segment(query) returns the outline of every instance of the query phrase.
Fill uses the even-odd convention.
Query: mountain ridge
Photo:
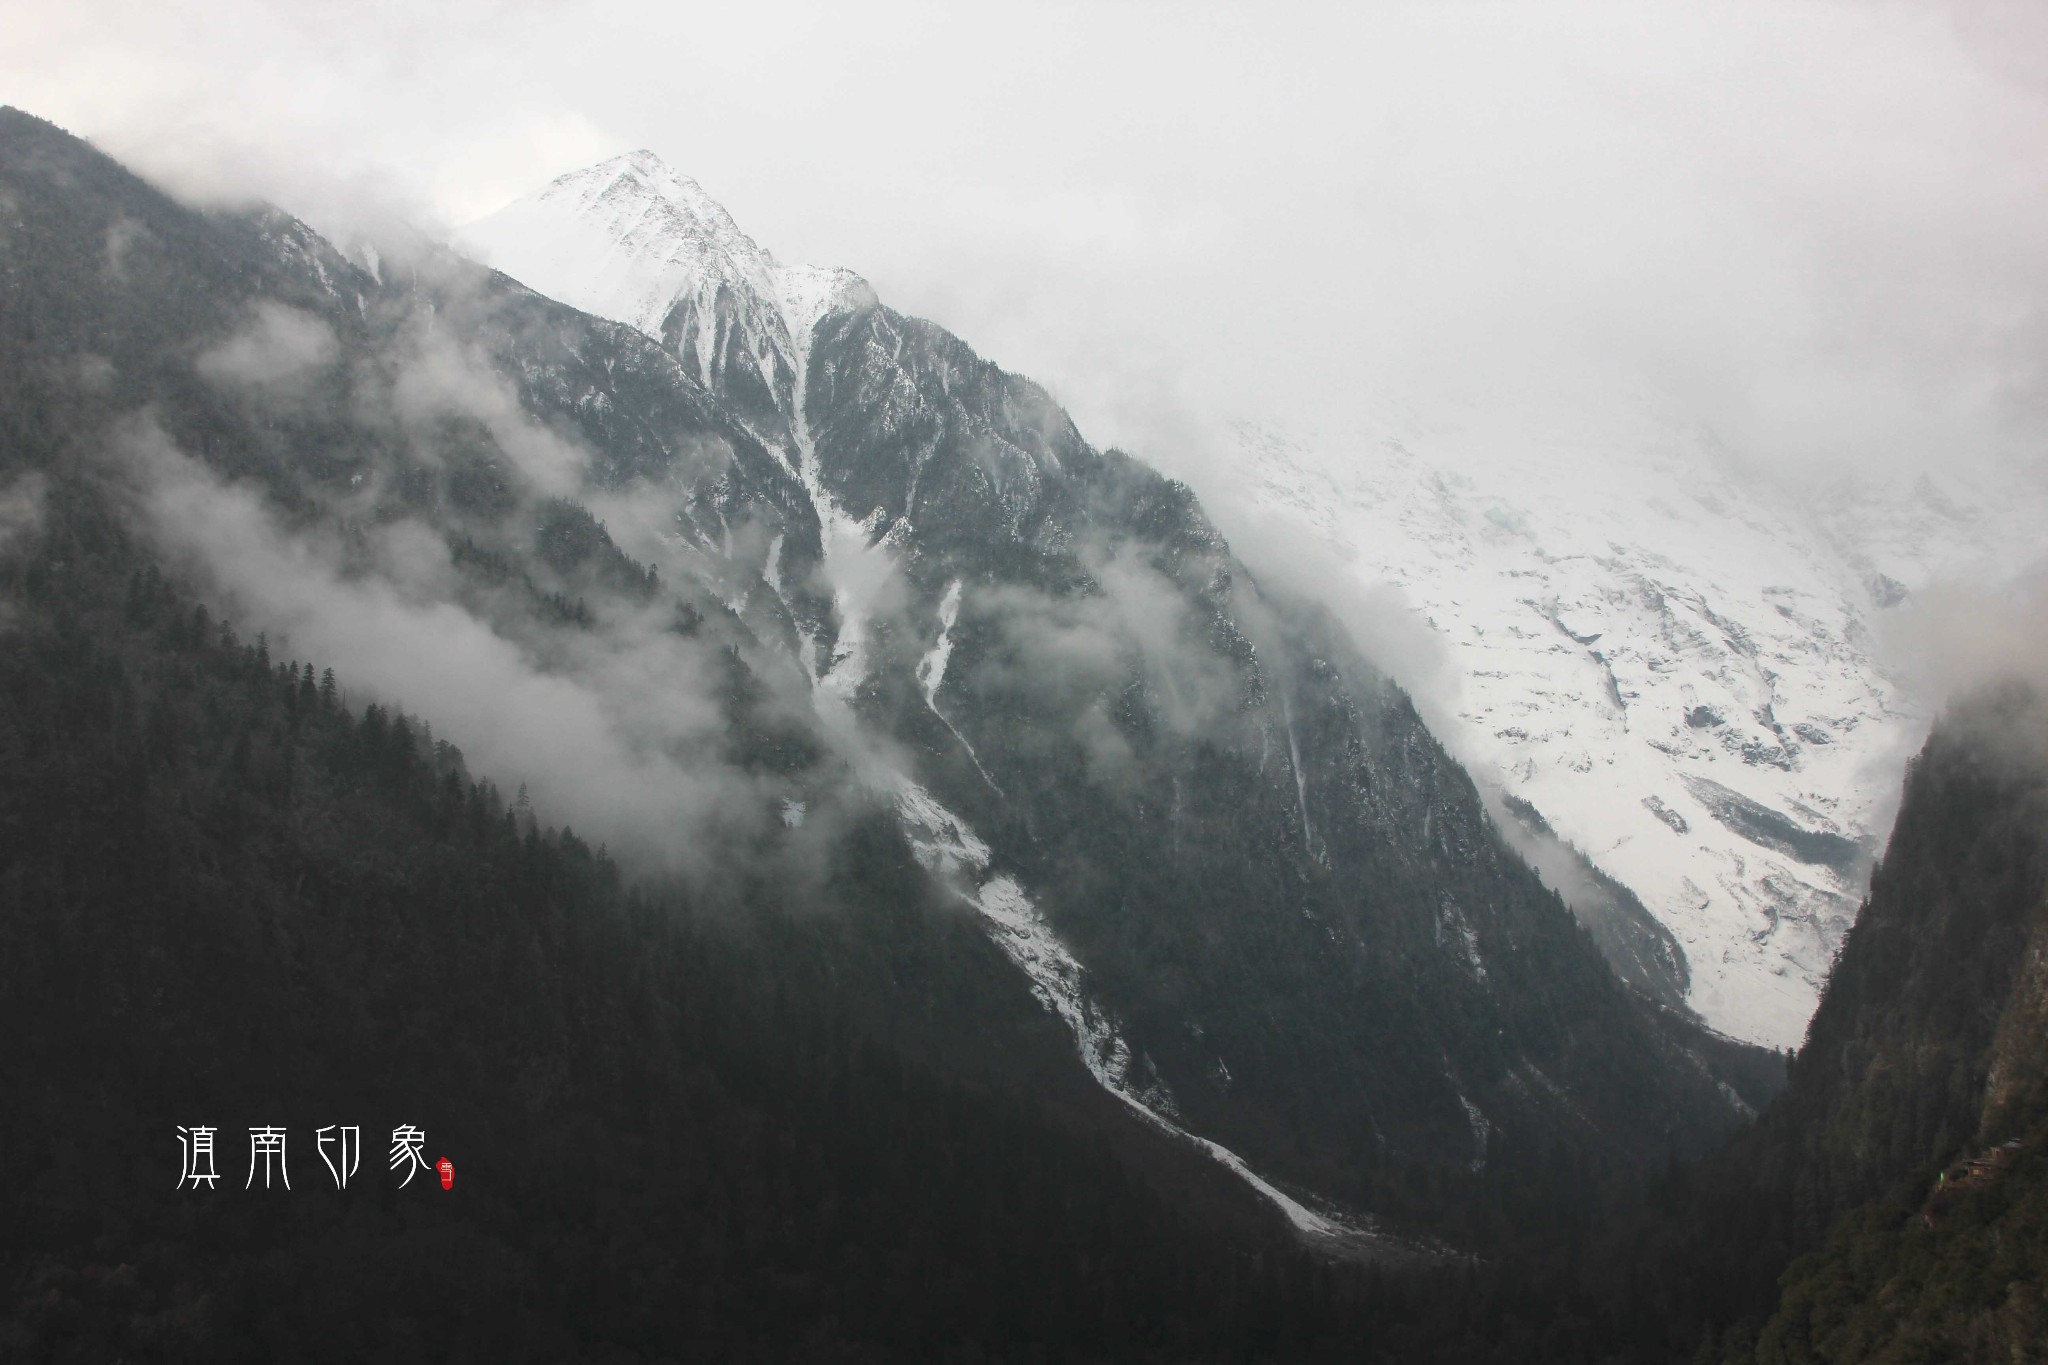
[[[661,340],[456,264],[380,279],[331,260],[286,225],[182,217],[57,143],[14,160],[9,189],[34,221],[12,240],[46,267],[8,276],[22,316],[126,311],[146,325],[125,335],[15,333],[29,403],[71,402],[111,478],[182,478],[202,506],[228,496],[283,542],[333,548],[308,579],[253,574],[196,518],[155,516],[145,531],[259,622],[285,620],[307,645],[346,638],[325,604],[361,605],[364,582],[423,597],[438,629],[402,616],[421,661],[357,648],[370,684],[404,696],[435,686],[451,622],[538,694],[577,697],[621,762],[582,779],[531,767],[537,794],[656,858],[680,842],[800,858],[865,802],[878,801],[938,884],[971,907],[1073,1038],[1082,1065],[1153,1116],[1239,1154],[1269,1182],[1417,1228],[1451,1205],[1481,1239],[1502,1168],[1559,1140],[1628,1162],[1699,1144],[1740,1116],[1709,1043],[1630,998],[1557,902],[1498,839],[1469,781],[1391,684],[1314,608],[1261,593],[1187,489],[1117,451],[1095,450],[1035,384],[1003,372],[946,332],[864,300],[819,320],[800,366],[733,340],[778,337],[775,301],[702,282],[664,318]],[[198,358],[280,324],[317,339],[289,384]],[[438,725],[499,772],[534,760],[477,705],[434,703]],[[709,775],[730,783],[712,825],[667,829],[655,818]],[[124,275],[108,274],[99,244],[124,219],[161,226]]]
[[[1100,592],[1101,568],[1117,566],[1118,521],[1130,513],[1077,500],[1073,489],[1118,487],[1121,454],[1093,452],[1043,390],[982,360],[944,330],[865,298],[819,319],[788,378],[787,442],[820,511],[828,577],[834,553],[868,565],[884,552],[900,562],[918,612],[936,628],[944,603],[952,604],[944,625],[921,646],[870,639],[844,583],[834,589],[834,621],[812,640],[809,665],[823,686],[887,729],[936,718],[941,750],[958,746],[961,778],[943,793],[979,828],[999,829],[1014,818],[993,795],[1009,791],[1004,739],[976,731],[975,698],[955,692],[955,679],[970,680],[1002,645],[1003,621],[988,619],[971,585],[1022,576],[1041,590]],[[1141,495],[1158,510],[1142,513],[1173,548],[1166,559],[1115,569],[1207,599],[1200,609],[1225,623],[1243,601],[1226,545],[1183,489],[1164,484]],[[1266,756],[1284,743],[1295,831],[1285,838],[1316,862],[1322,858],[1293,718],[1276,713],[1258,743]],[[1436,943],[1478,944],[1454,906],[1429,931]],[[660,336],[682,361],[692,355],[690,336],[670,322]],[[543,189],[527,199],[535,214],[546,204],[582,217],[565,198]],[[789,333],[785,319],[737,324],[755,334]],[[1108,538],[1076,560],[1072,548],[1083,531]],[[1015,832],[1018,854],[1042,838],[1029,824]],[[608,224],[589,214],[590,241],[610,240]],[[1474,1133],[1486,1132],[1469,1100],[1459,1101]],[[473,235],[502,243],[507,235],[489,224]],[[1255,658],[1260,648],[1241,636],[1235,648]],[[905,685],[911,678],[937,681],[920,694]],[[900,639],[902,623],[876,622],[877,628]],[[518,253],[493,249],[491,259],[511,264]],[[552,264],[536,256],[539,278],[548,279]],[[774,306],[758,288],[750,306]],[[932,668],[941,650],[950,666]],[[1226,640],[1240,628],[1223,623]]]

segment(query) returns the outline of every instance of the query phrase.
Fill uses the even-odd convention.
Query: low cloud
[[[116,217],[107,227],[104,244],[104,263],[106,275],[118,281],[126,278],[128,256],[134,247],[147,236],[147,229],[141,224],[127,217]]]
[[[1108,699],[1141,673],[1150,688],[1148,698],[1162,721],[1177,733],[1192,734],[1215,724],[1236,702],[1238,685],[1226,661],[1211,648],[1181,587],[1146,563],[1140,547],[1129,545],[1084,551],[1081,558],[1097,583],[1094,591],[1056,595],[1014,585],[985,586],[972,595],[974,612],[995,621],[1005,648],[1002,656],[982,664],[976,686],[1026,689],[1059,708],[1079,712],[1093,700]]]
[[[41,473],[31,472],[16,477],[0,487],[0,558],[17,556],[35,543],[43,523],[47,481]]]
[[[167,555],[219,590],[248,627],[270,630],[280,649],[338,662],[353,686],[429,716],[440,734],[459,745],[474,768],[509,786],[524,782],[547,815],[601,838],[644,869],[698,875],[716,869],[714,849],[745,847],[767,827],[777,788],[721,762],[716,754],[726,729],[709,648],[647,623],[626,623],[599,635],[579,637],[544,670],[525,647],[436,593],[435,574],[446,574],[446,552],[416,525],[386,528],[374,550],[383,572],[364,573],[320,537],[279,527],[257,491],[223,481],[145,420],[136,420],[116,438],[117,453],[141,476],[143,523]]]
[[[332,328],[317,316],[268,300],[259,303],[249,323],[224,341],[202,352],[194,363],[200,375],[221,386],[269,390],[289,386],[332,364],[338,356],[338,343]]]
[[[524,411],[511,384],[480,355],[449,335],[435,317],[428,315],[410,321],[393,354],[392,410],[401,422],[418,427],[446,417],[462,417],[481,423],[533,488],[544,496],[569,497],[580,491],[589,456],[576,442],[536,422]]]
[[[2048,765],[2048,560],[1997,588],[1951,580],[1931,584],[1879,618],[1878,644],[1886,663],[1913,696],[1934,713],[1975,725],[1986,715],[1974,706],[1992,694],[2018,686],[2033,689],[2035,705],[1997,711],[1997,733],[1976,736],[1989,763]],[[1874,756],[1862,784],[1885,797],[1873,807],[1872,826],[1889,830],[1904,792],[1897,776],[1925,737],[1919,731],[1901,731],[1896,749]]]
[[[906,604],[908,588],[899,559],[887,538],[872,542],[866,525],[821,507],[827,514],[821,531],[825,550],[815,587],[833,598],[843,621],[863,623],[898,617]]]
[[[2048,560],[1999,590],[1962,582],[1936,583],[1920,591],[1882,618],[1880,640],[1888,658],[1919,694],[1944,705],[1985,687],[2019,679],[2040,686],[2048,677]]]
[[[1891,470],[2037,448],[2048,421],[2040,331],[2048,283],[2035,246],[2047,227],[2048,29],[2021,0],[1730,6],[1181,4],[1168,24],[1150,5],[1046,6],[938,18],[922,5],[682,7],[626,0],[599,25],[574,8],[497,0],[352,13],[240,0],[187,12],[125,0],[83,0],[18,18],[0,72],[10,96],[193,194],[266,194],[330,231],[369,202],[424,224],[465,222],[560,173],[636,146],[654,147],[724,200],[748,230],[784,257],[856,266],[894,306],[942,321],[992,357],[1051,385],[1094,438],[1138,445],[1120,396],[1157,382],[1194,410],[1341,427],[1372,396],[1440,410],[1447,395],[1641,392],[1767,464]],[[676,51],[700,53],[689,83],[671,79]],[[875,174],[873,148],[891,147],[890,173]],[[758,98],[766,70],[783,97]]]
[[[1238,497],[1223,502],[1223,527],[1234,550],[1260,583],[1296,600],[1316,602],[1327,610],[1366,658],[1409,694],[1429,729],[1460,761],[1474,767],[1476,754],[1469,744],[1468,727],[1459,715],[1464,678],[1440,636],[1396,583],[1362,581],[1349,557],[1301,517]]]

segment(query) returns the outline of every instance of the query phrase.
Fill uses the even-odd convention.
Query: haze
[[[694,176],[782,258],[856,267],[896,306],[937,319],[1001,362],[1048,382],[1096,440],[1168,445],[1176,416],[1242,410],[1341,425],[1358,401],[1421,405],[1541,394],[1630,395],[1704,422],[1753,459],[1852,466],[2011,456],[2038,448],[2044,414],[2041,240],[2048,237],[2048,111],[2039,77],[2048,29],[2021,6],[1366,6],[1014,5],[967,14],[950,7],[580,4],[159,5],[8,0],[0,91],[187,193],[263,193],[328,227],[398,215],[432,228],[463,222],[565,170],[643,144]]]

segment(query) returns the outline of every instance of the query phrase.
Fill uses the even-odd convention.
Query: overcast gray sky
[[[0,0],[0,97],[60,123],[186,191],[244,187],[329,223],[347,210],[458,224],[569,168],[644,145],[695,177],[781,258],[857,268],[896,306],[943,321],[993,359],[1047,381],[1096,439],[1158,444],[1181,415],[1233,411],[1336,424],[1365,396],[1424,407],[1451,395],[1556,391],[1648,394],[1762,460],[1895,467],[1998,452],[2032,458],[2047,428],[2048,28],[2027,4],[1909,5],[918,5],[339,3]]]

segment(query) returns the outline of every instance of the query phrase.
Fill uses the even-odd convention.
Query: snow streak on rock
[[[1114,1019],[1087,994],[1085,970],[1013,877],[987,874],[991,855],[987,844],[919,785],[900,778],[895,794],[896,811],[922,866],[953,885],[957,894],[980,914],[994,941],[1030,980],[1034,994],[1072,1032],[1081,1060],[1095,1080],[1150,1125],[1201,1148],[1274,1204],[1297,1230],[1312,1238],[1354,1250],[1409,1255],[1414,1252],[1342,1216],[1316,1211],[1262,1178],[1229,1148],[1180,1128],[1171,1095],[1161,1083],[1140,1080],[1135,1060]]]
[[[957,621],[963,584],[956,578],[948,586],[940,601],[938,611],[941,630],[932,648],[915,669],[917,680],[928,704],[936,711],[936,692],[943,683],[952,650],[951,630]]]
[[[1491,1125],[1477,1105],[1460,1092],[1458,1098],[1466,1114],[1473,1137],[1475,1152],[1469,1168],[1476,1174],[1485,1169]]]
[[[1283,695],[1282,699],[1283,721],[1287,736],[1290,761],[1297,796],[1305,849],[1313,856],[1317,856],[1315,835],[1310,821],[1306,796],[1306,780],[1302,764],[1300,751],[1292,719],[1291,706]]]
[[[943,684],[952,651],[952,631],[958,619],[963,583],[956,578],[948,586],[939,603],[938,612],[941,629],[931,649],[918,663],[914,674],[928,707],[960,744],[979,774],[999,796],[1003,790],[984,767],[972,745],[938,705],[937,694]]]

